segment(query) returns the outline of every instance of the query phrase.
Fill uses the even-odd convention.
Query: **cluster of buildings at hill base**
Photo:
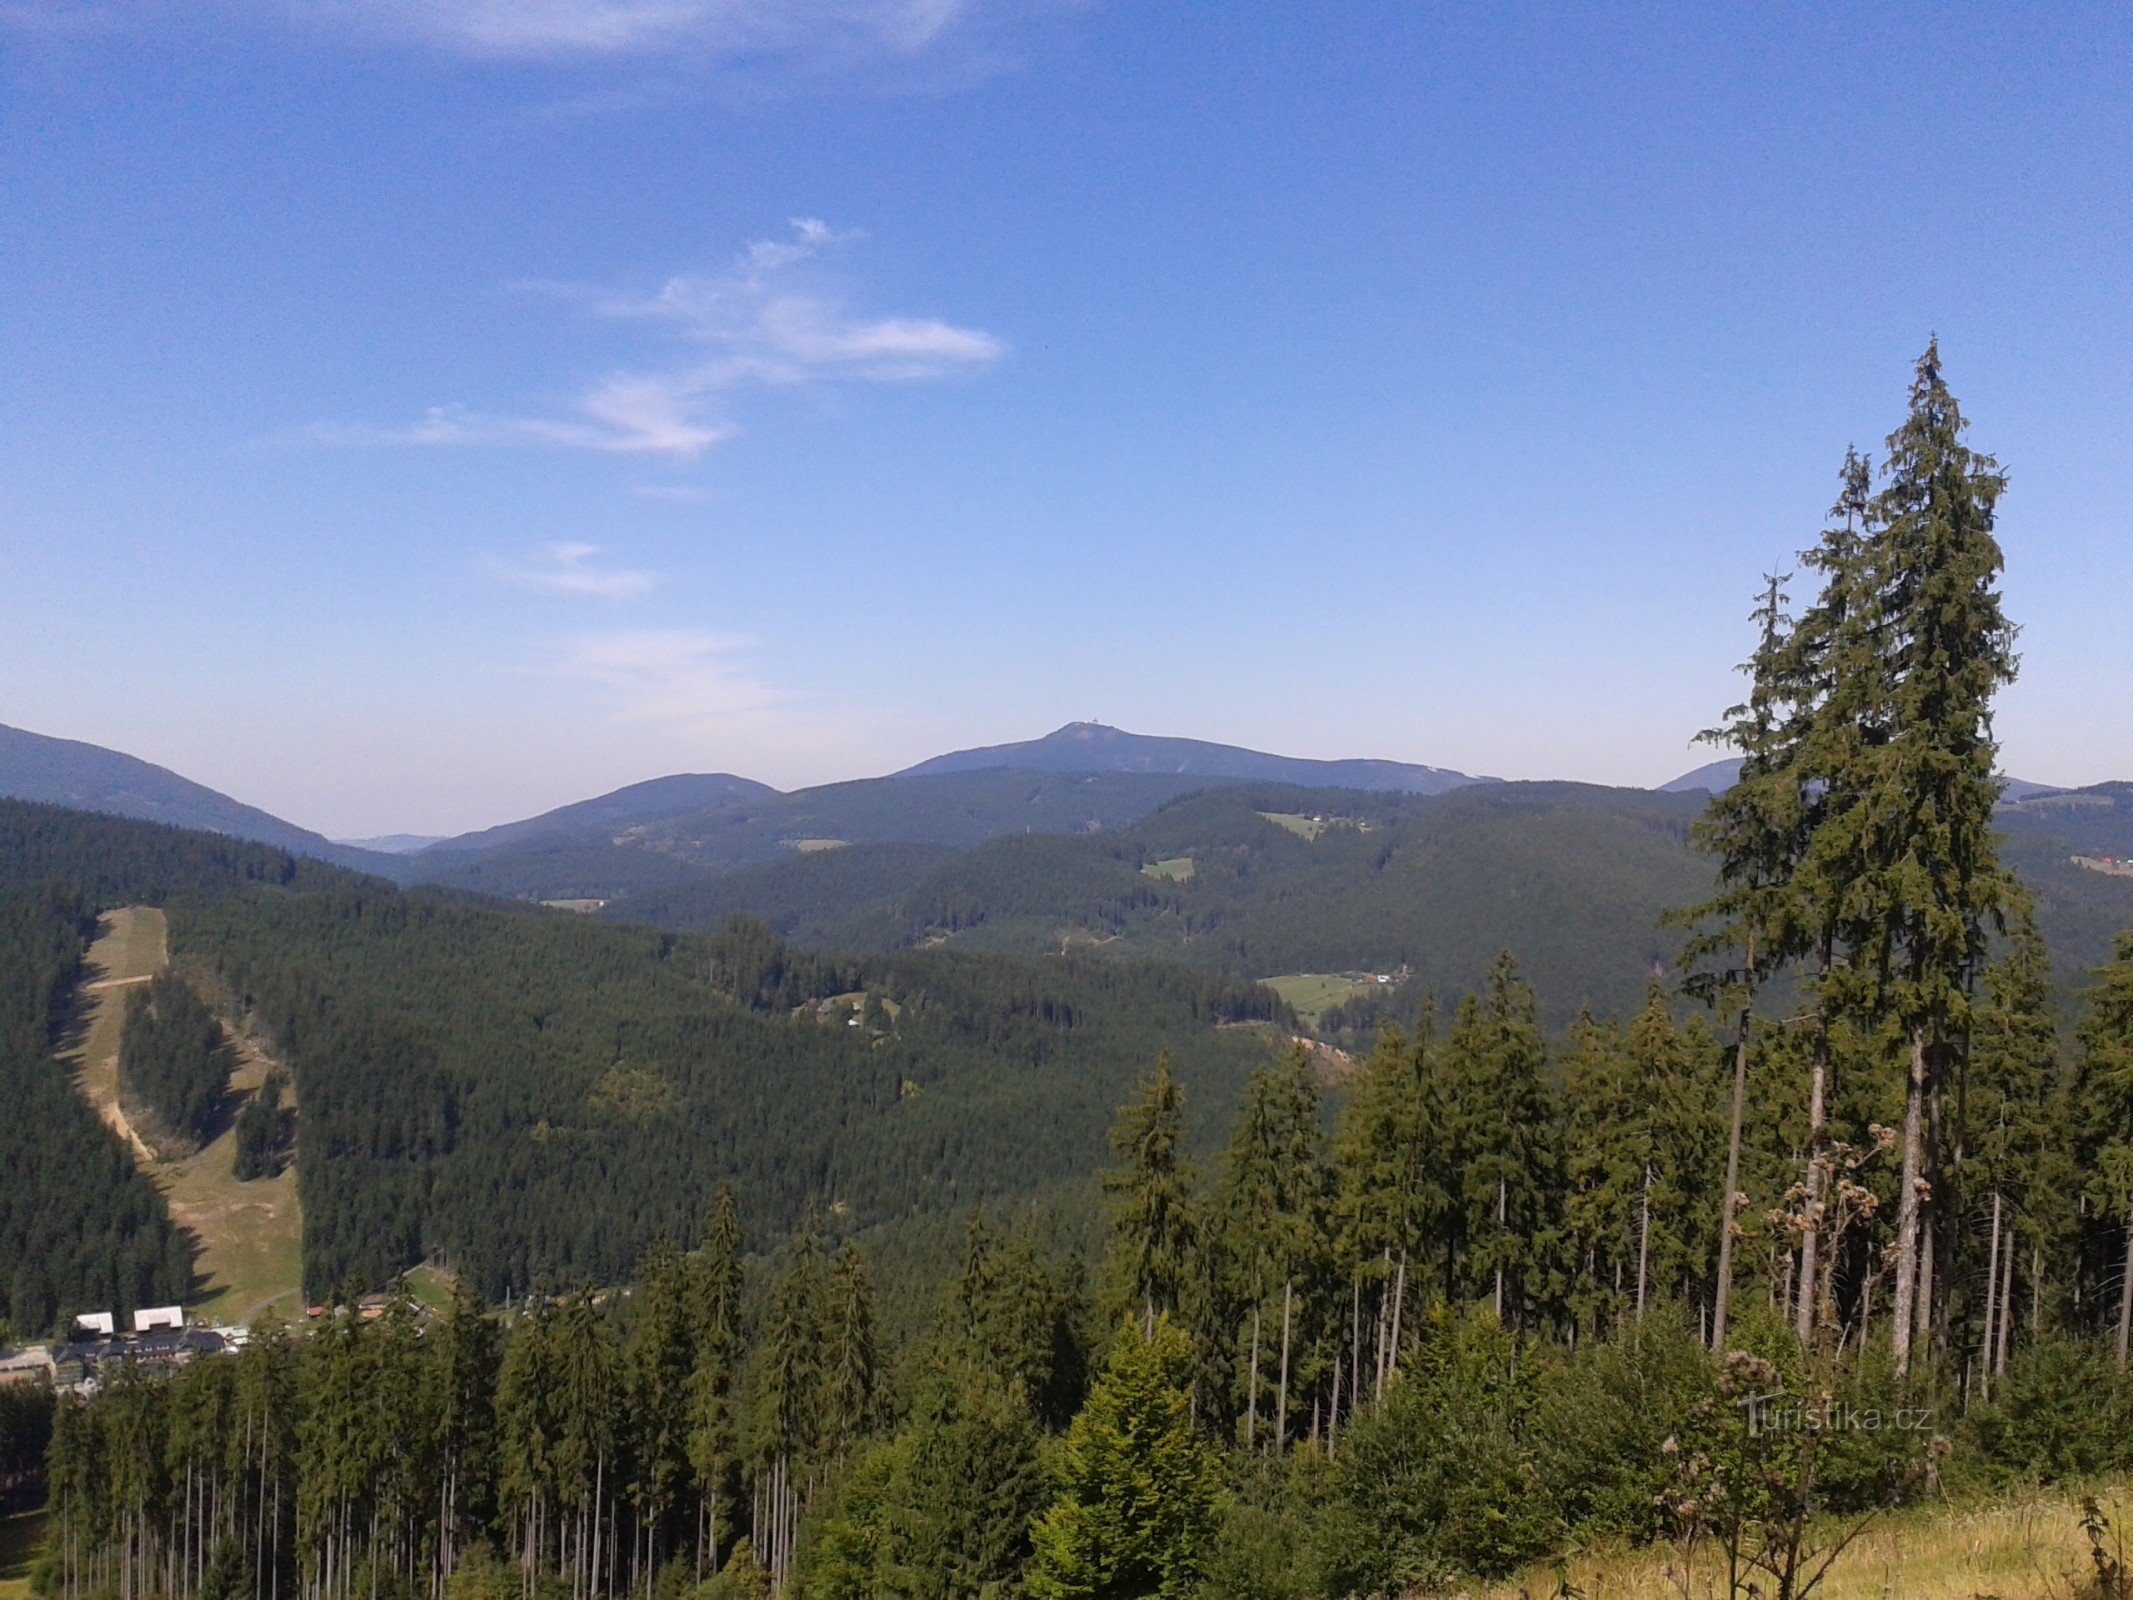
[[[59,1342],[0,1349],[0,1382],[43,1382],[60,1388],[94,1391],[100,1371],[113,1364],[159,1367],[183,1365],[198,1357],[242,1347],[248,1334],[242,1327],[188,1325],[181,1307],[170,1306],[135,1310],[129,1328],[121,1331],[116,1315],[110,1312],[89,1313],[75,1317],[71,1337]]]

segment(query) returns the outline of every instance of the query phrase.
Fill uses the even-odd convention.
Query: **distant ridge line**
[[[1419,764],[1377,759],[1326,760],[1284,756],[1204,740],[1140,735],[1095,722],[1073,722],[1038,739],[950,752],[896,772],[891,777],[917,777],[1000,768],[1061,772],[1152,773],[1293,784],[1308,787],[1431,794],[1502,780]]]

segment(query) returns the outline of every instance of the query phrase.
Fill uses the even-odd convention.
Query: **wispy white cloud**
[[[820,67],[911,60],[934,50],[973,17],[972,0],[218,0],[0,0],[0,27],[51,34],[106,32],[136,27],[202,26],[230,20],[296,24],[379,41],[406,42],[446,54],[481,60],[543,62],[596,61],[683,55],[709,61],[787,58]]]
[[[369,33],[408,38],[452,54],[508,59],[630,56],[687,49],[723,56],[791,54],[856,57],[915,55],[942,39],[966,14],[965,0],[284,0],[291,13]]]
[[[754,732],[783,721],[794,705],[794,696],[759,682],[739,661],[749,641],[694,629],[642,629],[595,634],[576,642],[563,663],[564,674],[605,687],[613,694],[617,716],[624,722],[668,725],[687,733]]]
[[[796,218],[790,237],[751,243],[725,273],[672,276],[651,296],[611,296],[594,302],[599,315],[669,324],[682,339],[715,352],[712,358],[690,370],[687,381],[707,389],[729,388],[749,381],[790,385],[813,378],[849,378],[881,382],[924,380],[989,365],[1006,353],[1003,342],[989,333],[926,317],[868,318],[851,313],[841,299],[801,269],[862,239],[858,232],[838,232],[816,218]]]
[[[935,380],[989,366],[1004,356],[1006,345],[993,334],[930,317],[858,315],[822,276],[819,263],[861,237],[806,218],[793,221],[790,237],[754,242],[722,273],[674,276],[650,295],[600,295],[563,284],[521,285],[533,292],[578,303],[596,318],[665,327],[681,348],[675,360],[655,370],[613,371],[589,385],[564,416],[509,416],[454,406],[433,406],[414,424],[382,429],[334,425],[313,431],[324,442],[446,447],[531,446],[691,459],[731,436],[735,427],[722,411],[725,396],[748,386],[795,388],[820,382],[908,383]]]
[[[314,443],[355,446],[403,446],[436,448],[547,447],[616,453],[694,457],[733,434],[730,426],[691,418],[694,397],[675,391],[655,375],[616,374],[600,381],[578,401],[576,418],[517,417],[480,412],[458,404],[431,406],[415,423],[384,427],[323,422],[305,431]]]
[[[601,566],[596,561],[601,547],[587,543],[561,542],[549,544],[531,561],[499,564],[498,573],[507,582],[556,594],[618,601],[638,598],[650,592],[659,580],[649,571]]]

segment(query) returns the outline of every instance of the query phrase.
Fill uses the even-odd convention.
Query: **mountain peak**
[[[1305,786],[1430,794],[1492,780],[1419,764],[1369,759],[1326,760],[1285,756],[1201,740],[1142,735],[1093,721],[1074,721],[1034,740],[962,750],[937,757],[898,772],[897,777],[929,776],[994,768],[1012,768],[1055,772],[1162,773],[1232,780],[1278,782]]]

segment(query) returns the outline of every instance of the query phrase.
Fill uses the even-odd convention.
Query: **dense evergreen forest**
[[[355,877],[264,846],[29,803],[0,801],[0,1094],[10,1113],[0,1120],[0,1317],[19,1332],[47,1330],[67,1310],[132,1307],[181,1299],[191,1285],[192,1244],[173,1225],[159,1193],[77,1092],[54,1054],[75,1022],[68,1003],[101,907],[138,901],[166,902],[263,885],[300,889]]]
[[[1659,995],[1624,1025],[1581,1019],[1564,1060],[1549,1061],[1531,994],[1507,959],[1447,1016],[1383,1038],[1328,1122],[1308,1052],[1255,1070],[1213,1162],[1185,1153],[1185,1093],[1160,1060],[1113,1123],[1109,1243],[1098,1275],[977,1214],[922,1334],[893,1348],[880,1339],[867,1257],[825,1242],[812,1207],[778,1250],[747,1256],[732,1194],[718,1195],[685,1252],[655,1240],[624,1291],[545,1293],[501,1316],[466,1292],[436,1318],[402,1300],[372,1323],[344,1308],[304,1339],[266,1325],[243,1353],[61,1405],[50,1461],[49,1593],[294,1596],[692,1593],[701,1596],[1191,1595],[1251,1600],[1378,1594],[1489,1577],[1594,1537],[1731,1543],[1768,1567],[1816,1556],[1808,1511],[1864,1514],[1954,1481],[1984,1484],[2133,1468],[2133,1402],[2113,1267],[2092,1245],[2120,1228],[2049,1186],[2128,1126],[2116,1072],[2133,1052],[2133,936],[2097,981],[2068,1076],[2057,1073],[2049,1023],[2019,959],[1994,974],[1977,1060],[2003,1096],[1970,1101],[1963,1136],[2017,1122],[2006,1092],[2032,1096],[1999,1163],[1988,1269],[2022,1256],[2015,1279],[1952,1271],[1908,1372],[1899,1374],[1880,1248],[1895,1232],[1889,1139],[1844,1144],[1833,1209],[1798,1220],[1800,1144],[1782,1131],[1804,1062],[1784,1046],[1755,1063],[1741,1184],[1776,1207],[1721,1205],[1729,1156],[1726,1052],[1699,1018],[1679,1027]],[[1851,1057],[1864,1083],[1826,1121],[1842,1135],[1902,1094],[1901,1077]],[[1811,1406],[1789,1427],[1752,1422],[1734,1401],[1782,1387]],[[1870,1414],[1905,1422],[1839,1429],[1813,1419]],[[1810,1237],[1828,1246],[1820,1273],[1802,1275]]]
[[[219,1019],[184,979],[165,972],[128,996],[118,1063],[119,1087],[131,1106],[147,1113],[134,1123],[182,1151],[191,1151],[212,1138],[222,1117],[233,1060]]]
[[[212,973],[293,1070],[302,1111],[301,1160],[308,1285],[320,1295],[350,1276],[374,1284],[434,1253],[496,1298],[539,1282],[619,1279],[660,1231],[679,1237],[718,1181],[734,1180],[748,1197],[750,1229],[788,1230],[809,1198],[821,1198],[838,1235],[899,1227],[920,1251],[965,1204],[1073,1188],[1100,1152],[1104,1111],[1146,1056],[1166,1044],[1219,1105],[1269,1050],[1265,1032],[1217,1024],[1278,1020],[1282,1006],[1269,992],[1173,968],[916,953],[860,960],[793,953],[756,923],[691,938],[383,888],[217,900],[180,908],[171,921],[178,958]]]
[[[0,805],[0,851],[10,895],[4,978],[12,1002],[8,1065],[32,1114],[6,1130],[24,1149],[0,1177],[9,1248],[0,1263],[10,1322],[24,1332],[48,1329],[62,1312],[182,1298],[189,1282],[189,1246],[123,1149],[80,1099],[53,1055],[96,908],[142,901],[168,906],[179,978],[160,983],[129,1031],[128,1086],[179,1085],[158,1119],[200,1137],[219,1110],[208,1005],[266,1037],[295,1074],[309,1288],[323,1295],[351,1274],[373,1286],[432,1254],[498,1297],[542,1280],[618,1279],[660,1231],[678,1232],[722,1177],[748,1181],[750,1230],[789,1230],[812,1194],[837,1235],[871,1231],[876,1252],[899,1268],[892,1304],[904,1312],[951,1256],[958,1209],[985,1199],[1047,1200],[1061,1230],[1085,1233],[1094,1219],[1083,1176],[1100,1151],[1105,1110],[1149,1053],[1167,1044],[1213,1107],[1226,1103],[1286,1024],[1285,1009],[1266,991],[1172,968],[918,952],[867,961],[794,955],[756,926],[688,939],[388,885],[250,844],[46,807]],[[289,1118],[263,1096],[247,1107],[236,1160],[250,1174],[289,1159]]]
[[[0,1101],[9,1109],[0,1120],[0,1319],[15,1329],[42,1330],[65,1308],[178,1300],[191,1282],[191,1247],[172,1224],[153,1185],[136,1170],[130,1154],[81,1098],[50,1051],[64,1019],[59,1009],[86,949],[95,918],[74,887],[58,884],[42,889],[0,888]]]
[[[1441,795],[1397,795],[1233,784],[1177,800],[1124,829],[1074,837],[1009,836],[945,860],[929,846],[853,846],[622,897],[602,915],[678,929],[707,928],[736,911],[763,918],[796,943],[818,948],[887,950],[940,940],[957,949],[1036,953],[1071,945],[1104,955],[1175,960],[1234,975],[1355,971],[1404,974],[1403,981],[1330,1019],[1341,1043],[1364,1047],[1379,1021],[1409,1022],[1427,994],[1455,994],[1480,981],[1494,950],[1513,948],[1537,984],[1550,1030],[1558,1034],[1583,1005],[1605,1012],[1634,1010],[1653,971],[1670,969],[1683,938],[1660,924],[1664,910],[1704,894],[1710,871],[1690,845],[1703,796],[1550,784],[1488,784]],[[1995,820],[2011,829],[2006,858],[2029,890],[2064,984],[2109,955],[2111,932],[2133,923],[2133,880],[2079,869],[2062,834],[2041,830],[2100,810],[2088,806],[2002,811]],[[1164,863],[1190,862],[1190,872],[1164,872]]]
[[[861,844],[927,844],[967,849],[1004,834],[1067,834],[1124,827],[1166,801],[1206,786],[1204,780],[1176,773],[1062,773],[1004,769],[856,780],[784,794],[749,795],[677,816],[651,815],[622,830],[595,809],[586,821],[559,832],[508,840],[502,847],[476,851],[440,848],[411,859],[408,870],[442,885],[529,898],[608,897],[692,882],[706,875],[792,858],[797,842]]]

